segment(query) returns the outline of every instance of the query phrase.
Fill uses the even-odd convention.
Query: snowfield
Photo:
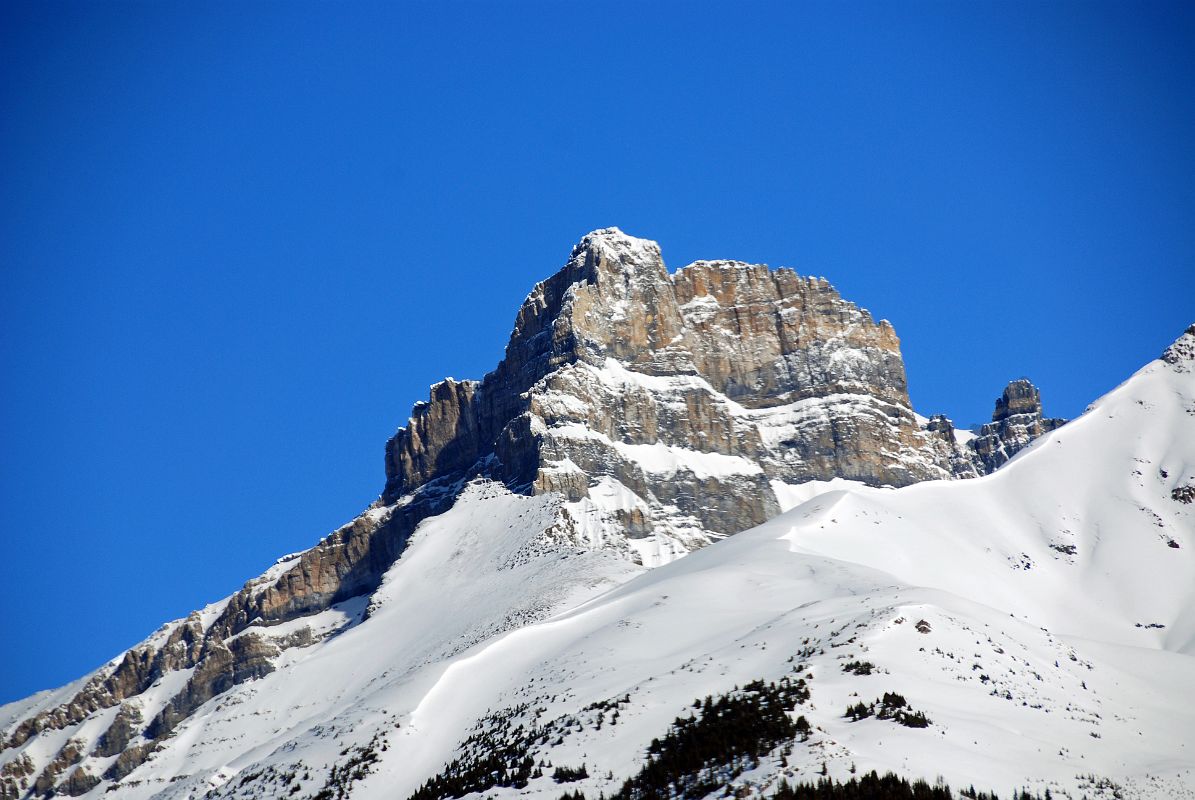
[[[781,778],[849,777],[872,769],[1010,795],[1015,788],[1073,798],[1195,798],[1195,506],[1174,497],[1195,478],[1195,365],[1157,361],[988,477],[880,490],[846,482],[773,487],[787,511],[765,524],[649,570],[605,550],[577,548],[560,531],[560,497],[526,497],[481,480],[469,486],[451,511],[425,521],[373,597],[302,621],[316,629],[315,644],[283,650],[274,672],[216,697],[178,727],[163,749],[113,788],[103,783],[86,796],[112,798],[307,798],[328,787],[358,800],[404,799],[464,753],[470,736],[518,747],[537,763],[587,768],[588,778],[561,786],[546,771],[522,788],[488,788],[485,797],[558,797],[566,790],[611,794],[643,766],[647,746],[706,696],[727,693],[754,680],[804,679],[811,697],[791,710],[813,726],[808,738],[780,746],[733,779],[733,786],[767,796]],[[847,707],[872,701],[897,692],[930,721],[921,729],[874,717],[851,721]],[[116,710],[111,708],[82,726],[26,743],[51,755],[70,735],[94,742]],[[70,688],[0,709],[6,730],[33,711],[63,700]],[[688,453],[649,453],[657,470],[674,469]],[[142,699],[147,719],[172,693],[165,686]],[[622,502],[617,482],[606,481],[610,505]],[[278,640],[294,631],[279,626],[265,632]],[[739,469],[718,459],[702,469]]]

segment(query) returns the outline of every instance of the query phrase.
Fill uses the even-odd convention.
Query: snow
[[[658,568],[555,620],[513,631],[454,663],[413,711],[417,729],[358,791],[365,798],[388,787],[401,796],[452,755],[453,743],[489,708],[534,699],[550,717],[626,691],[633,699],[615,735],[586,730],[550,751],[554,763],[588,762],[592,774],[611,769],[619,781],[635,768],[644,743],[662,732],[693,698],[754,678],[781,675],[796,642],[815,641],[813,699],[805,712],[824,732],[797,764],[810,775],[824,760],[832,774],[846,778],[852,765],[993,788],[1005,794],[1022,786],[1081,794],[1089,773],[1116,781],[1126,797],[1189,793],[1195,754],[1185,751],[1195,729],[1195,710],[1174,700],[1189,696],[1193,529],[1189,514],[1177,504],[1161,505],[1173,482],[1195,465],[1195,438],[1181,405],[1192,403],[1193,389],[1154,369],[1094,406],[1092,415],[1059,431],[993,476],[972,482],[934,482],[896,491],[850,485],[774,487],[791,510],[763,526]],[[874,720],[851,724],[840,715],[849,701],[898,689],[935,722],[918,732]],[[1191,546],[1176,550],[1160,542],[1138,508],[1154,505],[1166,528]],[[840,662],[867,654],[884,672],[862,677],[842,673]],[[1061,536],[1077,546],[1074,560],[1051,548]],[[1133,476],[1134,459],[1148,461],[1155,474]],[[1132,621],[1145,618],[1167,625],[1161,629],[1136,628]],[[931,632],[921,634],[914,624],[925,620]],[[602,495],[629,499],[608,486]],[[1029,571],[1011,556],[1031,559]]]
[[[318,792],[330,766],[379,737],[386,742],[372,773],[352,786],[354,800],[404,798],[457,755],[457,747],[489,713],[514,708],[525,723],[591,719],[590,703],[628,695],[617,725],[583,725],[533,750],[555,764],[588,765],[591,778],[569,787],[593,796],[612,790],[641,766],[645,746],[698,699],[756,679],[810,673],[811,701],[797,709],[816,727],[810,742],[796,745],[784,768],[775,753],[745,777],[765,793],[780,775],[849,777],[851,770],[881,770],[1009,794],[1023,788],[1070,798],[1112,796],[1092,782],[1108,780],[1124,798],[1195,797],[1195,507],[1170,499],[1173,489],[1195,483],[1195,376],[1155,362],[1090,407],[1088,414],[1049,434],[989,477],[880,490],[841,480],[797,485],[771,483],[784,512],[765,524],[673,561],[654,537],[630,541],[650,571],[605,552],[584,549],[562,531],[600,538],[603,515],[634,511],[644,500],[612,477],[602,477],[579,504],[552,496],[524,497],[480,480],[468,487],[453,509],[422,523],[362,614],[344,607],[304,621],[330,633],[316,644],[284,650],[274,673],[213,698],[175,731],[162,750],[110,794],[102,784],[89,796],[106,798],[233,797],[240,777],[258,775],[247,790],[254,797],[287,797],[288,787],[267,781],[268,768],[309,772],[300,797]],[[660,445],[612,445],[647,470],[739,474],[743,459]],[[876,698],[896,690],[933,722],[919,731],[874,718],[853,723],[842,715],[847,705]],[[749,413],[777,433],[816,404],[797,404]],[[556,800],[563,789],[544,777],[521,791],[492,789],[487,799],[534,795]],[[65,690],[0,709],[5,726],[67,694]],[[177,687],[164,683],[142,702],[156,708]],[[554,435],[601,436],[578,424],[551,428]],[[661,381],[606,366],[607,379]],[[843,672],[852,659],[875,663],[869,676]],[[36,746],[48,750],[75,731],[60,731]],[[84,735],[95,736],[104,722],[93,716]]]
[[[954,427],[954,438],[956,443],[961,447],[965,445],[977,436],[976,431]],[[918,413],[913,413],[919,427],[923,429],[929,424],[930,419]]]
[[[632,386],[642,388],[655,394],[667,395],[691,389],[700,389],[714,395],[721,401],[741,409],[743,408],[718,392],[704,378],[694,375],[676,375],[654,376],[629,369],[617,359],[607,357],[601,368],[586,364],[582,365],[599,379],[613,386]]]
[[[1021,453],[1006,468],[984,478],[958,482],[926,482],[896,492],[863,488],[823,495],[807,506],[790,536],[799,550],[880,567],[916,585],[932,586],[969,596],[981,575],[985,586],[984,600],[1019,615],[1033,615],[1051,628],[1108,641],[1138,645],[1153,640],[1167,640],[1167,648],[1195,654],[1195,583],[1192,569],[1195,541],[1190,511],[1169,498],[1169,488],[1179,480],[1190,480],[1195,453],[1195,431],[1188,412],[1192,392],[1173,371],[1153,365],[1093,405],[1085,416],[1047,435]],[[1149,576],[1141,585],[1125,581],[1124,575],[1134,570]],[[1000,569],[1001,562],[1033,565],[1008,574]],[[1164,629],[1136,629],[1137,622],[1163,622]],[[877,538],[867,530],[869,521],[885,533]],[[1067,546],[1077,549],[1073,558],[1058,550]]]
[[[709,321],[714,318],[721,307],[716,298],[710,295],[699,295],[680,307],[680,311],[688,324],[700,324]]]
[[[673,475],[682,470],[693,474],[700,479],[733,475],[750,475],[762,473],[762,468],[754,462],[743,457],[711,452],[703,452],[659,442],[648,444],[633,444],[613,440],[583,424],[567,423],[549,428],[550,433],[563,438],[592,439],[611,447],[627,460],[633,462],[646,472],[667,475]]]
[[[740,408],[738,416],[756,426],[765,445],[770,448],[778,448],[783,441],[798,437],[801,427],[809,424],[826,425],[832,420],[859,415],[879,414],[894,416],[902,413],[901,407],[881,400],[869,394],[858,394],[842,392],[820,397],[807,398],[789,404],[757,409]]]
[[[615,444],[616,449],[629,460],[636,462],[647,472],[671,475],[680,470],[690,471],[700,479],[733,475],[746,475],[762,473],[762,468],[746,458],[711,452],[702,452],[661,443],[633,445],[619,442]]]
[[[302,753],[321,764],[333,762],[344,745],[340,741],[367,720],[387,719],[380,709],[405,707],[407,694],[419,695],[453,657],[500,633],[543,618],[558,607],[570,607],[641,570],[613,554],[541,547],[539,540],[558,517],[559,497],[520,497],[489,483],[469,485],[460,501],[447,513],[426,520],[413,536],[412,544],[390,571],[370,602],[369,619],[361,623],[362,597],[313,616],[264,629],[253,629],[276,641],[306,625],[320,635],[340,631],[310,646],[285,650],[274,673],[215,697],[178,728],[163,750],[125,780],[126,790],[105,797],[149,797],[169,787],[221,784],[257,760]],[[162,685],[162,703],[180,689],[191,672],[171,673]],[[158,705],[156,689],[149,705]]]
[[[361,621],[369,603],[369,598],[361,596],[338,603],[321,612],[265,627],[252,626],[225,640],[226,643],[245,635],[258,635],[278,643],[284,642],[289,636],[301,633],[303,629],[307,629],[313,640],[320,640],[343,630]]]
[[[788,511],[817,496],[827,492],[866,488],[864,484],[839,478],[835,478],[829,481],[808,481],[797,484],[790,484],[776,480],[770,481],[770,485],[776,497],[782,511]],[[876,491],[893,491],[889,489],[881,489]]]
[[[644,537],[628,536],[623,521],[627,516],[648,511],[648,503],[631,489],[612,476],[600,476],[588,487],[588,494],[579,501],[563,504],[576,529],[577,541],[591,548],[605,548],[623,552],[633,562],[652,568],[677,559],[688,553],[691,548],[684,546],[682,542],[705,534],[695,526],[690,530],[674,527],[663,530],[658,526]]]

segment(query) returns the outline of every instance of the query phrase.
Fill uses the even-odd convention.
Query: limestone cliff
[[[657,561],[759,523],[778,512],[772,481],[790,483],[839,477],[892,487],[955,474],[936,437],[920,428],[909,404],[904,368],[894,328],[842,298],[825,280],[733,261],[702,261],[669,274],[656,244],[609,228],[584,236],[561,271],[534,288],[521,307],[502,363],[481,381],[439,383],[387,446],[385,502],[392,502],[420,487],[485,474],[523,491],[565,493],[591,538],[631,537],[639,557]]]

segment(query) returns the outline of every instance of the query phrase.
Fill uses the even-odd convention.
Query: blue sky
[[[366,506],[383,487],[382,444],[439,377],[480,377],[499,360],[517,307],[532,284],[557,270],[583,232],[610,224],[659,241],[672,268],[699,258],[739,258],[826,276],[848,297],[894,323],[903,343],[914,407],[968,423],[986,420],[1005,381],[1025,374],[1042,387],[1047,413],[1071,417],[1157,354],[1195,318],[1195,6],[1141,3],[854,4],[304,3],[4,3],[0,10],[0,426],[1,531],[0,702],[75,679],[169,620],[231,592],[282,554],[304,548]]]

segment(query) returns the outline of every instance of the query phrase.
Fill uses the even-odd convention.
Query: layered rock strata
[[[637,551],[645,560],[664,558],[763,522],[779,510],[771,481],[790,483],[838,477],[892,487],[954,475],[946,448],[919,426],[909,404],[904,366],[893,327],[843,299],[825,280],[733,261],[701,261],[669,275],[657,245],[610,228],[584,236],[561,271],[535,288],[521,307],[503,362],[481,381],[442,381],[387,445],[385,503],[435,481],[454,481],[481,473],[525,492],[563,492],[586,520],[592,538],[624,535],[655,540]]]

